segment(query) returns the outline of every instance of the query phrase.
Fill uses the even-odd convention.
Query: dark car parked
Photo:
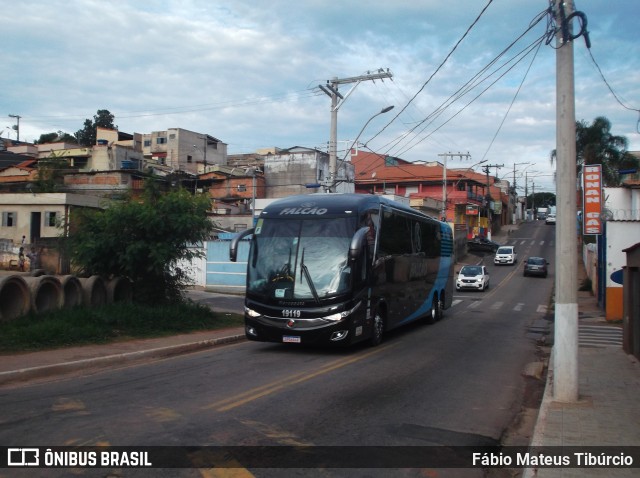
[[[482,237],[477,237],[467,242],[467,249],[470,251],[482,251],[495,252],[502,245],[500,244]]]
[[[526,261],[524,265],[523,276],[538,276],[547,277],[548,273],[548,263],[545,258],[539,257],[529,257]]]

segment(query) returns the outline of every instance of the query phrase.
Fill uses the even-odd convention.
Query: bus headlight
[[[245,307],[245,314],[250,317],[255,318],[260,317],[261,315],[261,314],[254,310],[247,307]]]
[[[345,311],[337,313],[322,317],[322,321],[323,320],[334,322],[338,322],[346,318],[353,313],[360,307],[361,303],[362,302],[358,302],[353,308],[347,311]]]

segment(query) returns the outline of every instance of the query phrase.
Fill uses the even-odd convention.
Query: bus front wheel
[[[370,341],[371,345],[375,346],[379,345],[382,341],[383,336],[384,332],[384,319],[380,312],[381,311],[376,311],[373,319],[372,330],[372,335]]]

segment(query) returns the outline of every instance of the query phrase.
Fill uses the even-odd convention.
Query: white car
[[[494,264],[499,265],[504,264],[508,264],[512,265],[516,264],[517,260],[517,254],[514,246],[501,246],[496,252],[494,259]]]
[[[464,265],[458,275],[456,282],[456,290],[468,289],[484,291],[489,288],[490,282],[489,274],[485,266],[477,265]]]
[[[545,224],[549,225],[550,224],[556,225],[556,215],[554,214],[550,214],[546,217],[545,222]]]

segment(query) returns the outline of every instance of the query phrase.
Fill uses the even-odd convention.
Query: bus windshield
[[[356,218],[342,218],[319,219],[315,217],[308,220],[268,218],[260,219],[256,226],[248,260],[247,293],[271,300],[311,300],[319,303],[321,299],[347,292],[351,282],[351,273],[348,257],[350,242],[356,228]]]

